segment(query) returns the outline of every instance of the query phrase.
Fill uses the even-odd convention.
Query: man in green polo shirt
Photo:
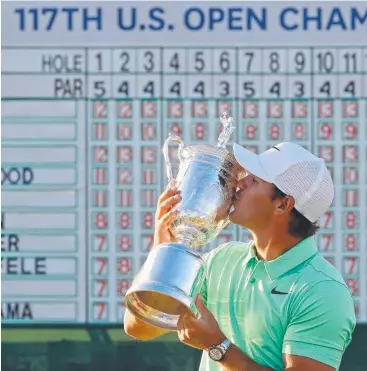
[[[334,195],[333,183],[324,161],[294,143],[282,143],[259,155],[254,154],[238,145],[234,145],[234,156],[248,173],[238,184],[230,216],[231,222],[249,230],[254,238],[251,243],[233,242],[222,245],[205,255],[206,267],[206,277],[202,291],[196,302],[201,315],[199,319],[186,315],[181,317],[178,324],[178,336],[183,343],[204,350],[199,371],[233,370],[250,371],[290,370],[295,371],[325,371],[338,370],[344,352],[350,341],[356,322],[352,297],[339,272],[318,253],[314,235],[317,230],[316,222],[330,208]],[[156,216],[155,245],[174,240],[169,229],[175,214],[174,206],[181,200],[177,189],[167,189],[159,199]],[[126,310],[124,322],[125,331],[132,337],[142,340],[150,340],[167,332],[142,322]]]

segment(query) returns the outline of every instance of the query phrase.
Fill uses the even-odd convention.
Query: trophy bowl
[[[224,127],[219,137],[217,146],[203,145],[194,145],[185,147],[181,139],[176,136],[169,136],[164,143],[163,150],[169,183],[173,181],[172,170],[168,155],[168,148],[169,142],[174,141],[179,144],[178,155],[180,163],[176,180],[176,185],[181,192],[181,201],[177,206],[177,215],[171,226],[171,231],[177,242],[171,242],[155,246],[149,254],[146,261],[125,296],[126,307],[137,317],[154,326],[170,330],[176,330],[179,317],[186,312],[198,317],[198,312],[194,303],[197,294],[201,291],[205,276],[205,264],[197,248],[214,240],[229,222],[229,215],[232,204],[232,199],[237,187],[238,180],[244,176],[244,170],[237,162],[234,156],[225,148],[230,136],[234,129],[231,118],[227,118],[225,113],[221,119]]]

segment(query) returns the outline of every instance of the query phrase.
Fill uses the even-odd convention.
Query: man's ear
[[[277,203],[275,211],[276,216],[277,215],[282,215],[280,214],[290,213],[293,208],[294,208],[295,202],[294,198],[290,196],[286,196],[276,200]]]

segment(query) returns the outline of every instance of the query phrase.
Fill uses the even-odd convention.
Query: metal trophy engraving
[[[178,143],[178,156],[180,163],[176,180],[176,185],[181,191],[181,201],[177,207],[177,216],[170,229],[178,242],[162,244],[153,248],[142,268],[135,278],[133,283],[125,296],[126,307],[137,317],[150,324],[164,329],[175,330],[177,326],[177,322],[181,314],[189,312],[193,315],[198,315],[194,302],[197,294],[201,290],[204,278],[204,262],[197,248],[215,239],[223,228],[229,223],[229,215],[233,197],[239,179],[244,176],[244,172],[233,156],[226,148],[227,143],[234,129],[233,119],[225,113],[220,119],[223,125],[223,129],[218,138],[217,146],[203,145],[194,145],[185,147],[183,141],[177,136],[169,136],[164,143],[163,150],[169,183],[173,181],[173,175],[168,153],[169,142],[174,141]]]

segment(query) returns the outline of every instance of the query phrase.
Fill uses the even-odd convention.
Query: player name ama
[[[26,320],[33,319],[33,312],[31,306],[32,305],[28,302],[23,303],[13,302],[9,303],[11,302],[5,303],[7,302],[2,302],[1,307],[1,316],[2,320]]]

